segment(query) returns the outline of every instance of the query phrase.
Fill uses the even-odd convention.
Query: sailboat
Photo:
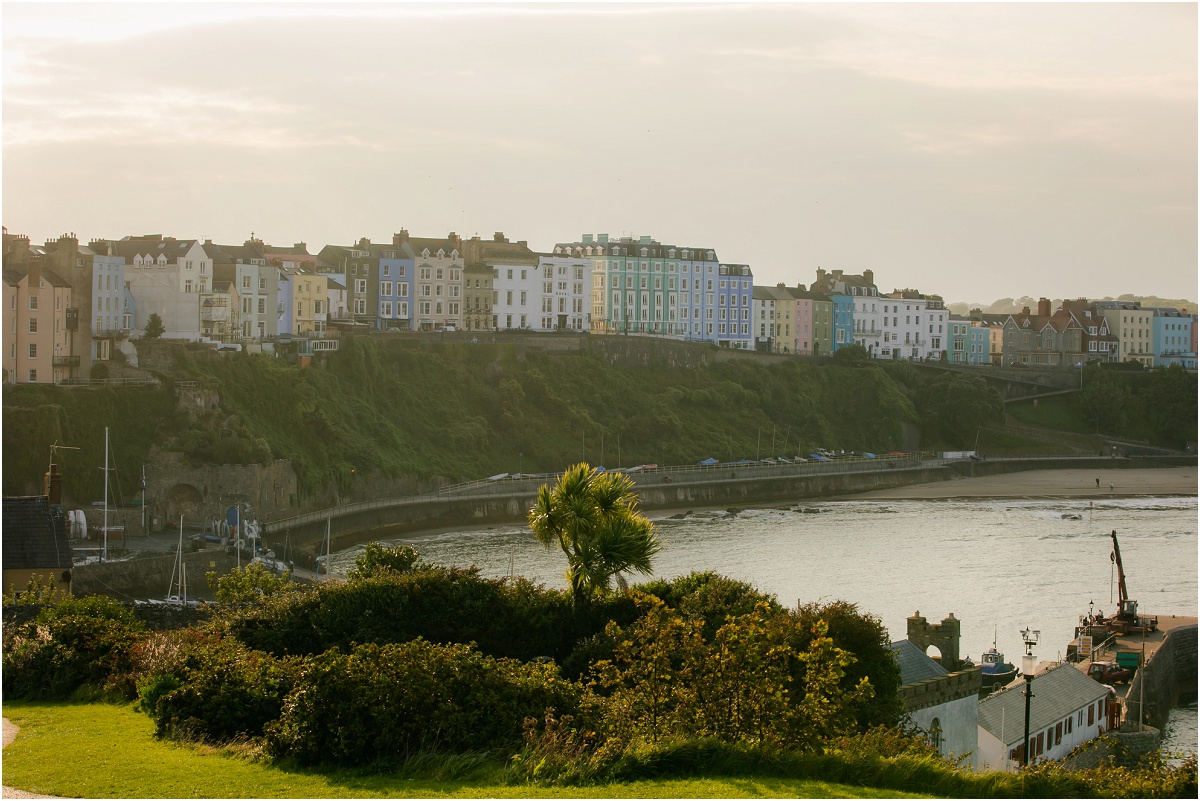
[[[176,563],[173,569],[170,583],[168,587],[165,603],[177,603],[182,606],[188,603],[187,596],[186,563],[184,559],[183,516],[181,513],[179,529],[179,542],[177,548],[177,556]]]
[[[314,581],[319,581],[323,568],[327,580],[330,574],[328,562],[331,551],[331,518],[327,517],[327,521],[325,535],[322,543],[325,551],[324,555],[318,555],[316,569],[314,576]]]

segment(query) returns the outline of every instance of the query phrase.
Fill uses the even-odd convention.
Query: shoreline
[[[1024,471],[980,477],[964,477],[879,490],[790,501],[783,500],[745,505],[739,504],[702,505],[640,508],[647,517],[660,522],[680,514],[739,508],[787,508],[801,504],[812,505],[831,502],[867,500],[999,500],[1025,501],[1036,500],[1095,500],[1149,497],[1199,497],[1197,477],[1200,473],[1195,467],[1177,468],[1147,468],[1094,470],[1062,469]],[[1095,478],[1101,479],[1101,489],[1097,492]]]
[[[1143,468],[1095,470],[1070,469],[1033,470],[979,477],[968,477],[836,496],[830,500],[859,500],[880,499],[903,500],[948,499],[1011,499],[1016,500],[1049,499],[1096,500],[1108,498],[1152,497],[1198,497],[1197,467]]]

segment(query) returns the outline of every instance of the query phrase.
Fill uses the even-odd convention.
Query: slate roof
[[[66,517],[61,505],[50,506],[47,496],[5,497],[3,501],[2,565],[4,570],[47,569],[68,569],[72,566],[71,551],[68,539]]]
[[[110,241],[114,255],[124,257],[127,263],[131,264],[134,256],[140,255],[144,256],[151,255],[156,259],[160,253],[166,256],[169,263],[176,261],[187,253],[197,241],[193,239],[181,240],[169,238],[165,239],[137,238],[126,237],[120,240]]]
[[[944,667],[929,657],[910,641],[905,639],[890,644],[901,670],[901,685],[906,686],[948,675],[949,673]]]
[[[1035,733],[1062,720],[1076,711],[1107,697],[1108,689],[1068,663],[1064,663],[1036,675],[1032,683],[1033,696],[1030,706],[1030,731]],[[1021,742],[1024,731],[1024,711],[1025,707],[1024,680],[1020,678],[1016,682],[982,700],[978,712],[979,725],[1006,744],[1010,745]]]

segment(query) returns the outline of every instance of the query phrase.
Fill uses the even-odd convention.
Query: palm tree
[[[575,603],[586,602],[594,593],[606,591],[614,578],[624,587],[623,573],[634,570],[644,574],[650,574],[652,557],[661,549],[653,524],[637,511],[637,497],[633,490],[633,482],[625,475],[598,472],[584,462],[568,468],[553,488],[543,484],[529,513],[530,527],[540,542],[549,549],[557,542],[568,558],[567,577]]]

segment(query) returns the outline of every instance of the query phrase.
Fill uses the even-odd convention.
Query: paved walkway
[[[2,786],[2,798],[59,798],[55,796],[40,795],[7,786]],[[12,723],[6,718],[2,718],[2,747],[7,747],[15,738],[19,731],[19,727]]]

